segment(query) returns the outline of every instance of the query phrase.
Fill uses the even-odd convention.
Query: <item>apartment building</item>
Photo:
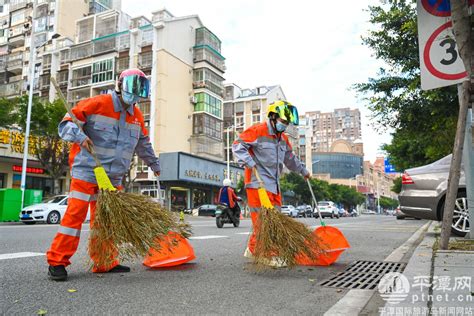
[[[247,128],[255,124],[265,121],[267,117],[267,109],[270,104],[278,100],[286,100],[285,95],[280,85],[270,86],[262,86],[250,89],[243,89],[235,84],[225,84],[225,90],[224,113],[224,125],[225,133],[229,128],[229,144],[232,145],[232,141],[242,132]],[[298,131],[295,126],[290,125],[285,133],[287,134],[292,145],[295,151],[298,151]],[[227,151],[228,148],[225,134],[225,150]],[[230,149],[230,155],[232,161],[232,153]]]
[[[332,112],[326,112],[316,111],[306,112],[305,116],[308,120],[308,124],[312,131],[311,142],[312,151],[319,152],[326,152],[330,151],[333,142],[337,140],[346,140],[351,142],[355,142],[362,137],[361,120],[360,112],[358,109],[340,108],[335,110]]]
[[[28,84],[26,80],[29,70],[29,61],[31,46],[31,32],[34,28],[34,42],[37,49],[36,64],[52,64],[47,54],[44,61],[41,60],[41,52],[47,45],[51,46],[55,37],[74,39],[76,30],[74,21],[85,16],[113,8],[120,8],[121,0],[58,1],[50,0],[4,0],[0,5],[0,81],[2,85],[0,89],[0,97],[12,97],[26,93]],[[35,93],[40,94],[40,79],[37,72],[34,83]]]
[[[156,153],[183,152],[215,160],[223,160],[223,108],[225,59],[221,54],[221,40],[205,26],[197,15],[176,17],[165,9],[153,12],[151,20],[142,16],[132,18],[125,13],[114,9],[104,10],[104,5],[111,5],[119,7],[120,1],[96,1],[87,3],[83,11],[95,10],[93,14],[82,14],[73,24],[74,32],[46,44],[39,52],[36,67],[37,84],[35,84],[35,94],[45,99],[54,100],[56,92],[50,84],[51,76],[56,77],[61,89],[71,105],[89,97],[108,92],[114,88],[117,77],[124,69],[136,67],[142,69],[151,79],[151,96],[149,100],[139,104],[145,118]],[[134,175],[138,181],[150,181],[154,178],[152,172],[138,159]],[[13,97],[26,93],[28,71],[24,71],[22,75],[20,86],[7,94],[0,91],[0,97]]]

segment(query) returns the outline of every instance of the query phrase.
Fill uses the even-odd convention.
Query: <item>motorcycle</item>
[[[240,216],[241,210],[239,205],[236,201],[235,206],[233,209],[229,207],[225,204],[220,204],[218,205],[215,213],[216,217],[216,225],[218,228],[222,228],[226,223],[232,223],[234,227],[239,227],[240,223]]]

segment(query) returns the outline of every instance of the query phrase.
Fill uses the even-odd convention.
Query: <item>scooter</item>
[[[215,213],[216,217],[216,225],[219,229],[223,227],[225,223],[232,223],[234,227],[239,227],[240,223],[240,216],[241,210],[239,205],[236,201],[236,204],[233,211],[231,208],[230,208],[225,204],[220,204],[218,205]]]

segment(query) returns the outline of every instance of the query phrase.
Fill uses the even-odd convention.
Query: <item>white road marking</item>
[[[205,236],[199,236],[191,237],[188,239],[197,240],[211,239],[222,238],[228,238],[229,236],[212,235],[209,235]]]
[[[19,253],[14,253],[4,254],[0,254],[0,260],[13,259],[38,256],[42,256],[46,255],[44,253],[26,252],[21,252]]]
[[[235,233],[238,235],[249,235],[252,233],[250,232],[243,232],[239,233]]]

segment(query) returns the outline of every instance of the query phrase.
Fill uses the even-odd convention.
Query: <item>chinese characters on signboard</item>
[[[10,145],[10,149],[12,153],[19,153],[23,155],[25,138],[23,133],[15,131],[6,130],[2,129],[0,132],[0,144],[5,144]],[[29,155],[35,155],[37,151],[37,147],[38,137],[34,136],[30,136],[29,138],[28,151]]]

